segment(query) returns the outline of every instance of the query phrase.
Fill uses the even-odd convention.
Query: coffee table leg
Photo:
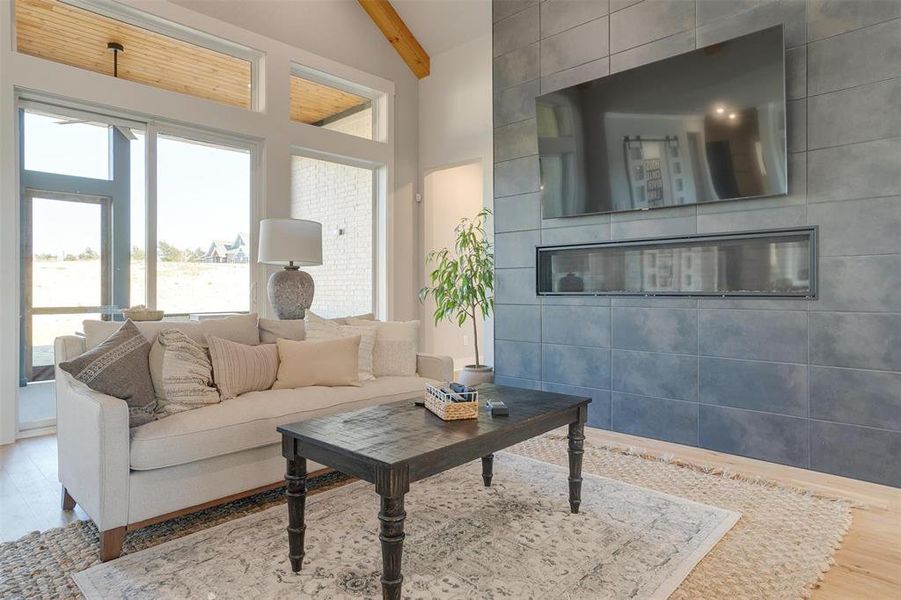
[[[581,499],[582,475],[581,477],[584,441],[584,422],[580,421],[569,424],[568,445],[569,469],[570,469],[569,480],[569,501],[572,514],[578,513]]]
[[[307,460],[301,457],[294,457],[294,459],[288,459],[286,477],[287,489],[286,493],[288,506],[289,524],[287,529],[289,544],[289,558],[292,570],[295,574],[301,570],[304,556],[304,536],[306,527],[304,521],[307,468]]]
[[[482,457],[482,476],[485,487],[490,487],[492,481],[493,473],[493,461],[494,455],[490,453],[489,455]]]
[[[381,579],[384,600],[400,600],[403,577],[401,573],[401,568],[403,541],[405,537],[404,530],[404,522],[406,515],[404,508],[404,496],[394,497],[383,496],[381,498],[381,509],[378,517],[380,521],[380,533],[379,538],[381,542],[383,561],[383,573]]]

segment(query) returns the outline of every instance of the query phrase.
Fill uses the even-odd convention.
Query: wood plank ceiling
[[[251,108],[251,65],[249,61],[211,50],[53,0],[16,0],[16,39],[19,52],[107,75],[113,75],[113,53],[107,49],[107,42],[119,42],[125,50],[119,54],[118,76],[124,79],[244,108]]]
[[[292,75],[290,83],[290,108],[292,120],[310,124],[320,124],[337,115],[351,112],[355,109],[361,109],[369,105],[371,100],[367,98],[307,80],[298,76]]]

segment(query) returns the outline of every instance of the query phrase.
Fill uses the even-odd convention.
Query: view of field
[[[157,269],[158,278],[157,307],[171,314],[185,313],[247,311],[249,307],[249,267],[248,263],[238,264],[190,262],[159,262]],[[38,260],[34,261],[33,290],[35,307],[97,306],[100,302],[100,285],[101,267],[99,259],[66,261],[50,260]],[[33,319],[34,364],[50,364],[52,360],[52,345],[55,337],[82,331],[82,320],[99,318],[100,314],[37,315]],[[131,264],[131,305],[145,303],[145,266],[143,261],[133,260]]]

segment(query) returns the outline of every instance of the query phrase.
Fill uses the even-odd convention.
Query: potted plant
[[[463,326],[468,319],[472,322],[475,357],[475,365],[465,365],[460,382],[467,385],[493,381],[492,368],[480,362],[477,318],[487,318],[494,305],[493,293],[494,285],[494,257],[484,229],[485,220],[492,213],[487,209],[482,209],[474,218],[461,220],[455,229],[456,239],[453,250],[446,248],[430,252],[426,258],[427,263],[435,267],[430,274],[430,286],[423,287],[419,292],[420,302],[431,296],[435,302],[434,321],[436,325],[443,320]]]

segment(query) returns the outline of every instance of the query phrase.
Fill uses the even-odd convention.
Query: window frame
[[[339,134],[382,143],[387,142],[387,132],[381,123],[380,117],[385,108],[385,93],[346,79],[296,62],[291,62],[289,78],[296,77],[341,91],[369,99],[371,103],[371,138],[365,138],[335,131]],[[293,120],[289,114],[289,120],[300,125],[321,128],[318,126]],[[289,106],[291,101],[290,94],[290,81],[289,84]]]

